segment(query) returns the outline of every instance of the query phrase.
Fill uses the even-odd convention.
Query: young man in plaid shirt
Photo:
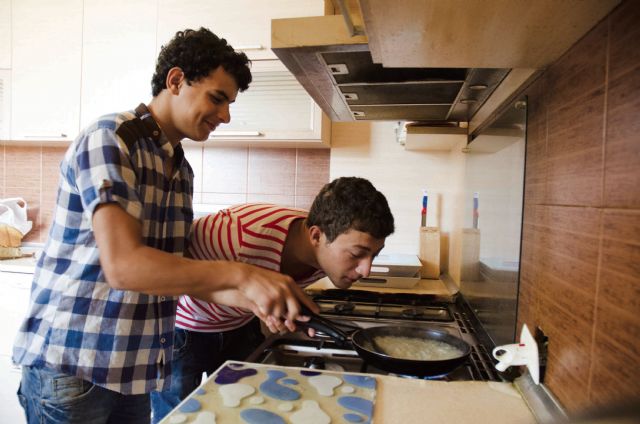
[[[149,392],[169,386],[177,295],[186,294],[208,302],[221,301],[251,310],[280,328],[295,329],[294,319],[298,319],[301,301],[315,311],[315,306],[289,276],[240,262],[191,260],[183,257],[193,216],[192,204],[193,174],[179,143],[184,137],[203,142],[220,123],[230,122],[229,106],[251,81],[247,57],[207,30],[178,32],[172,41],[161,49],[152,83],[153,101],[132,111],[103,116],[83,130],[70,146],[62,162],[56,209],[48,240],[34,274],[29,311],[14,345],[13,362],[22,365],[23,375],[18,395],[30,423],[147,423],[150,419]]]

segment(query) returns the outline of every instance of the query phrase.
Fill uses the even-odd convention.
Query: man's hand
[[[195,296],[206,301],[244,308],[250,310],[264,322],[271,332],[296,331],[295,321],[306,321],[310,318],[302,313],[300,302],[313,312],[319,311],[317,306],[289,276],[255,266],[239,262],[214,261],[212,265],[225,268],[222,272],[229,276],[235,288],[221,291],[201,293]]]
[[[100,262],[108,283],[113,289],[134,291],[156,295],[176,295],[187,294],[209,302],[222,303],[249,309],[274,330],[281,331],[286,329],[295,330],[295,320],[305,320],[301,311],[300,302],[316,313],[318,308],[295,283],[292,278],[283,274],[240,262],[195,260],[184,258],[146,246],[142,242],[140,223],[115,203],[99,205],[93,216],[94,233],[100,256]],[[216,296],[227,297],[225,302],[216,302]]]

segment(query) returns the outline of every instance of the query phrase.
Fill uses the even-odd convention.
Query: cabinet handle
[[[256,50],[264,50],[265,48],[263,45],[259,44],[252,44],[250,45],[243,45],[235,46],[234,49],[237,50],[241,51]]]
[[[40,139],[62,138],[66,138],[68,134],[62,133],[58,135],[24,135],[25,138]]]
[[[214,133],[210,134],[209,139],[215,138],[228,137],[257,137],[264,136],[264,133],[257,131],[217,131]]]

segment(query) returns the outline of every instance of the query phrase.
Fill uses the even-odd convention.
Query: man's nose
[[[229,104],[226,104],[220,108],[218,114],[219,120],[227,125],[230,121],[230,111]]]
[[[365,278],[369,276],[371,269],[372,263],[372,259],[363,259],[358,265],[357,269],[356,267],[356,272]]]

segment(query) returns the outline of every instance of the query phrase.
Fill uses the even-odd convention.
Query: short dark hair
[[[364,232],[377,239],[382,239],[394,232],[394,219],[384,195],[380,192],[366,179],[355,177],[342,177],[334,180],[323,187],[315,198],[313,202],[307,218],[307,226],[317,225],[326,236],[328,241],[332,242],[341,234],[351,229]]]
[[[152,78],[152,96],[157,96],[166,86],[166,80],[169,70],[174,67],[180,67],[184,73],[187,83],[194,82],[208,75],[220,66],[234,78],[241,92],[247,89],[252,79],[249,67],[250,61],[244,53],[235,51],[226,40],[215,35],[208,29],[202,27],[198,30],[187,29],[183,31],[178,31],[172,40],[162,47],[156,63],[155,73]]]

